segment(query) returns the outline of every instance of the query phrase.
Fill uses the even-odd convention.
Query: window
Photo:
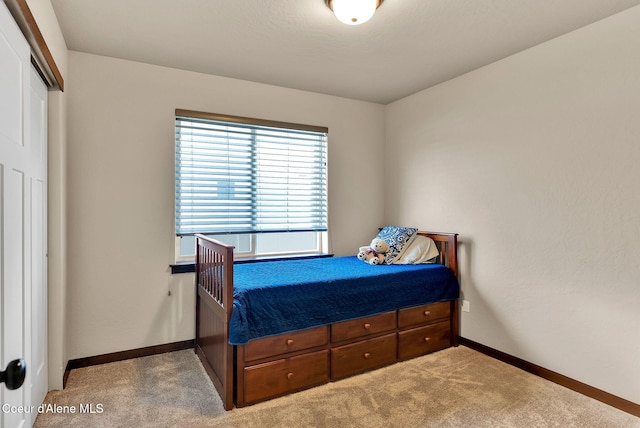
[[[322,251],[322,242],[326,240],[327,222],[327,128],[292,124],[180,110],[176,110],[176,173],[175,178],[177,254],[184,257],[194,253],[194,233],[203,233],[236,246],[237,255],[287,254]]]

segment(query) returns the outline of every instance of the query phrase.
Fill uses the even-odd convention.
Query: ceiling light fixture
[[[382,4],[383,0],[325,0],[326,5],[333,11],[338,20],[349,25],[359,25],[369,20],[374,14],[377,8]]]

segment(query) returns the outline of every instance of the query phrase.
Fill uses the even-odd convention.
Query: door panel
[[[8,363],[15,359],[26,358],[25,334],[24,325],[25,291],[29,281],[30,272],[26,267],[28,250],[29,228],[25,227],[30,209],[30,202],[28,170],[29,166],[29,154],[26,145],[24,123],[28,100],[27,94],[29,78],[29,47],[7,9],[4,2],[0,2],[0,165],[2,189],[0,189],[0,236],[2,240],[0,265],[1,273],[1,309],[0,324],[2,335],[2,342],[0,346],[0,367],[4,370]],[[0,390],[0,402],[13,406],[24,406],[29,402],[28,389],[23,387],[15,390],[9,390],[2,384]],[[30,426],[29,415],[17,412],[0,412],[0,428]],[[27,374],[29,369],[27,360]]]
[[[30,63],[30,48],[6,7],[5,2],[0,2],[0,335],[0,367],[3,371],[10,361],[23,358],[26,363],[26,380],[20,388],[11,391],[0,383],[0,402],[4,407],[0,414],[0,428],[18,428],[32,425],[36,414],[18,410],[20,406],[27,409],[37,408],[47,391],[47,297],[46,293],[47,203],[46,199],[47,179],[46,125],[47,91]]]
[[[8,363],[14,359],[25,358],[26,352],[23,334],[23,307],[26,278],[24,267],[24,243],[23,239],[25,232],[24,222],[25,208],[25,178],[23,172],[5,164],[3,168],[3,225],[2,229],[3,243],[3,282],[2,321],[2,353],[0,367],[4,370]],[[13,406],[18,406],[27,404],[26,389],[9,390],[1,385],[2,391],[1,403]],[[27,415],[14,412],[1,412],[0,415],[3,419],[3,428],[25,426]]]
[[[43,402],[48,389],[48,378],[47,301],[47,145],[47,89],[36,71],[32,67],[31,74],[31,91],[29,125],[30,150],[31,162],[30,166],[31,182],[31,258],[30,262],[31,276],[30,298],[26,301],[31,303],[30,318],[26,319],[27,331],[31,332],[30,348],[31,364],[30,376],[31,390],[31,404],[36,406]]]
[[[0,63],[0,93],[3,101],[0,105],[0,139],[14,144],[23,145],[22,132],[22,125],[24,110],[23,93],[25,73],[25,68],[21,58],[25,57],[23,52],[29,52],[27,42],[15,43],[16,36],[14,35],[11,27],[17,28],[4,4],[1,5],[2,11],[0,18]]]

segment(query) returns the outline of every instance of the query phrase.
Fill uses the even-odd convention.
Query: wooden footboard
[[[222,400],[225,409],[230,410],[233,406],[233,391],[234,387],[233,374],[233,355],[234,347],[228,343],[228,328],[233,302],[233,246],[229,246],[210,239],[202,235],[196,235],[197,242],[196,249],[196,332],[195,351],[203,364]]]

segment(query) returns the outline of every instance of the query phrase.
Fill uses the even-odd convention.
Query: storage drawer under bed
[[[398,359],[403,360],[427,354],[439,350],[447,348],[451,345],[451,333],[449,321],[444,321],[425,326],[399,332],[398,335]]]
[[[399,310],[398,315],[398,327],[401,328],[428,323],[435,322],[435,321],[449,318],[451,313],[451,302],[447,301],[445,302],[440,302],[409,308]]]
[[[263,338],[252,341],[244,345],[244,361],[253,361],[258,359],[271,357],[291,352],[294,352],[319,346],[327,345],[328,339],[328,326],[321,326],[300,331],[282,334]]]
[[[244,368],[244,400],[247,404],[282,395],[328,382],[329,378],[329,354],[327,349],[311,353],[250,366]]]
[[[396,311],[373,316],[356,319],[342,322],[331,325],[331,342],[338,342],[342,341],[384,332],[393,330],[397,327]]]
[[[397,343],[396,332],[372,339],[365,340],[331,349],[331,379],[334,380],[350,376],[390,364],[396,361],[396,351]]]

